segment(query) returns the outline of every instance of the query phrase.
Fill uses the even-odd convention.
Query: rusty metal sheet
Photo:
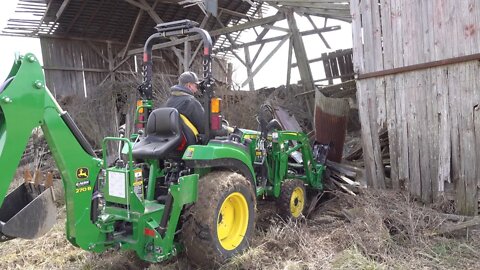
[[[348,100],[344,99],[332,98],[325,97],[322,93],[316,90],[315,99],[315,111],[314,115],[315,133],[315,140],[320,143],[325,144],[332,144],[327,158],[332,161],[341,162],[348,120],[349,106]]]

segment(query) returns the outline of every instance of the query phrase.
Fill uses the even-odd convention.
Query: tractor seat
[[[134,159],[161,159],[166,157],[170,153],[175,151],[182,142],[183,135],[182,132],[182,125],[180,115],[175,108],[159,108],[152,111],[148,118],[146,128],[146,137],[142,140],[136,143],[133,148],[132,153]]]

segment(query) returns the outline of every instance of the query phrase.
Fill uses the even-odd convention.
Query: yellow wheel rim
[[[290,203],[290,209],[291,215],[295,218],[299,217],[302,213],[304,208],[305,202],[304,190],[300,187],[296,187],[293,191],[291,196]]]
[[[249,211],[247,202],[244,196],[238,192],[234,192],[227,197],[222,204],[217,219],[217,236],[222,247],[227,250],[232,250],[238,247],[242,241],[246,233],[249,220]]]

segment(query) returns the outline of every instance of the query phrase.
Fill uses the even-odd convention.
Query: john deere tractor
[[[7,195],[8,190],[33,129],[41,127],[60,173],[65,191],[66,209],[66,234],[69,241],[77,247],[94,252],[101,252],[110,249],[134,250],[142,260],[155,263],[166,260],[184,250],[193,264],[205,266],[219,265],[247,248],[253,234],[257,198],[271,197],[277,199],[280,214],[287,218],[299,219],[306,206],[306,188],[322,190],[325,149],[317,145],[313,152],[307,136],[303,133],[283,131],[277,121],[261,119],[260,131],[226,127],[222,124],[221,100],[214,96],[211,68],[212,41],[208,33],[192,21],[184,20],[156,25],[157,32],[147,40],[144,48],[143,81],[139,88],[142,99],[138,102],[135,116],[136,133],[129,137],[108,137],[103,140],[103,157],[98,157],[68,113],[61,108],[47,88],[40,64],[34,55],[27,54],[16,59],[9,75],[0,89],[0,242],[16,238],[33,239],[46,233],[54,225],[56,216],[52,186],[26,182]],[[173,108],[152,108],[152,47],[155,41],[168,37],[191,34],[199,34],[203,41],[203,105],[206,111],[205,134],[199,134],[190,121]],[[121,152],[113,163],[106,157],[113,156],[106,150],[109,143],[122,143]]]

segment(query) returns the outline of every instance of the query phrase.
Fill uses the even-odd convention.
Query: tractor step
[[[42,177],[38,170],[32,179],[30,172],[26,171],[24,175],[26,181],[6,196],[0,209],[0,243],[15,238],[33,239],[42,236],[52,228],[56,221],[57,214],[53,189],[53,178],[52,174],[48,174],[45,183],[41,183]]]

